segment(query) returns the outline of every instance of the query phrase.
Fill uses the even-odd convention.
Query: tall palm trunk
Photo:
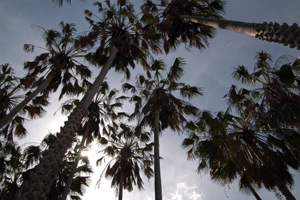
[[[278,175],[277,173],[272,173],[271,176],[272,179],[281,193],[285,196],[286,200],[296,200],[296,199],[287,187],[286,185],[281,179]]]
[[[80,159],[80,156],[77,156],[74,163],[73,162],[72,168],[70,173],[65,187],[63,192],[61,200],[66,200],[70,188],[75,174],[77,169],[78,164]],[[80,152],[83,148],[89,132],[89,126],[86,126],[86,128],[80,144],[79,147],[79,152],[77,153],[81,153]]]
[[[243,173],[239,173],[240,177],[241,175],[240,186],[240,190],[245,189],[250,190],[250,191],[256,199],[257,200],[262,200],[258,194],[257,194],[255,190],[252,186],[251,184],[253,180],[252,181],[252,176],[250,181],[249,176],[245,170]]]
[[[250,183],[248,186],[248,188],[256,199],[257,200],[262,200],[258,194],[257,194],[255,190]]]
[[[290,45],[291,49],[297,47],[298,50],[300,50],[300,30],[299,26],[295,23],[291,26],[290,26],[285,23],[281,25],[277,23],[273,24],[271,21],[269,24],[267,22],[261,23],[249,23],[237,21],[219,19],[215,19],[203,18],[196,16],[180,15],[183,20],[218,28],[229,30],[236,32],[250,35],[262,40],[284,44],[285,46]]]
[[[86,93],[82,100],[69,116],[67,121],[65,123],[53,144],[50,145],[49,149],[44,152],[43,158],[40,159],[40,162],[28,176],[29,180],[23,182],[21,190],[16,197],[17,200],[42,200],[46,199],[46,194],[50,191],[50,187],[55,178],[60,170],[60,166],[63,162],[63,158],[64,158],[68,148],[72,147],[72,142],[74,138],[75,133],[80,124],[82,119],[85,115],[88,107],[94,96],[103,82],[104,79],[110,68],[113,61],[116,56],[118,49],[114,47],[109,58],[103,67],[100,73],[97,77],[93,84]]]
[[[123,173],[121,172],[120,182],[119,184],[119,188],[118,191],[119,189],[118,200],[122,200],[123,196]]]
[[[154,164],[155,182],[155,200],[162,200],[162,190],[161,177],[160,166],[160,162],[159,143],[159,122],[160,110],[156,110],[155,113],[155,118],[154,137]]]
[[[11,112],[2,119],[1,118],[0,125],[0,129],[4,126],[11,120],[12,120],[14,116],[24,108],[30,101],[44,89],[46,88],[49,83],[53,80],[54,76],[55,73],[51,73],[41,85],[32,93],[27,97],[19,104],[15,107],[14,108]]]

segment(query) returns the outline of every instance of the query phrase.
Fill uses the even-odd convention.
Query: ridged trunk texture
[[[189,21],[213,27],[218,28],[229,30],[236,32],[250,35],[262,40],[266,40],[266,41],[279,43],[284,45],[293,48],[297,47],[298,50],[300,50],[300,30],[299,26],[295,23],[291,26],[285,23],[282,25],[275,23],[270,22],[270,23],[265,22],[263,23],[249,23],[237,21],[219,19],[215,19],[203,18],[195,16],[182,15],[181,18],[186,21]]]
[[[73,180],[75,174],[77,169],[80,158],[80,156],[77,156],[72,166],[71,172],[70,173],[65,187],[63,192],[61,200],[66,200],[68,194]],[[80,151],[78,152],[80,155],[80,152],[83,148],[89,132],[89,128],[90,127],[86,126],[86,129],[82,138],[80,145],[78,149]]]
[[[103,67],[100,73],[81,101],[78,105],[69,116],[67,121],[65,123],[53,144],[50,145],[49,149],[44,152],[43,156],[40,160],[40,162],[28,176],[29,180],[23,182],[21,187],[21,191],[17,194],[16,199],[19,200],[45,200],[47,194],[50,190],[51,185],[60,170],[60,166],[63,162],[67,149],[71,148],[75,133],[81,122],[84,116],[86,116],[87,109],[94,96],[103,82],[104,79],[119,49],[114,48],[111,53],[110,57],[106,63]]]
[[[159,142],[159,122],[160,110],[156,110],[155,113],[155,118],[154,137],[154,164],[155,182],[155,200],[162,200],[162,189],[161,176],[160,165],[160,161]]]
[[[0,129],[4,126],[11,120],[12,120],[15,115],[19,112],[35,97],[44,89],[45,89],[50,82],[51,82],[54,77],[54,73],[51,73],[46,79],[36,90],[27,97],[19,104],[15,107],[14,107],[12,111],[2,119],[0,121]]]

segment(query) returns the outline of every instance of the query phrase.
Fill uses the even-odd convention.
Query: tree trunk
[[[239,174],[241,178],[240,183],[239,190],[245,189],[250,190],[250,191],[254,196],[256,199],[257,200],[262,200],[258,194],[256,192],[254,188],[253,188],[251,183],[253,182],[252,178],[252,176],[250,180],[249,177],[250,177],[246,171],[244,171],[244,172],[240,174],[239,172]]]
[[[156,110],[155,113],[155,119],[154,138],[154,164],[155,182],[155,200],[162,200],[162,190],[161,177],[160,166],[160,162],[159,143],[159,122],[160,110]]]
[[[115,48],[114,47],[109,58],[99,74],[93,84],[86,93],[82,100],[69,116],[57,137],[54,143],[50,145],[49,149],[44,152],[43,156],[40,160],[40,164],[36,165],[32,173],[30,173],[28,177],[30,179],[22,183],[21,190],[16,197],[17,200],[42,200],[46,199],[46,195],[50,190],[50,186],[60,170],[60,166],[63,162],[63,158],[64,158],[68,148],[72,147],[72,142],[74,138],[75,133],[80,124],[82,119],[85,115],[88,107],[94,96],[103,82],[104,79],[111,66],[112,63],[119,49]]]
[[[117,192],[119,192],[118,196],[118,200],[122,200],[123,196],[123,174],[121,174],[119,186],[119,191]]]
[[[72,166],[71,172],[70,173],[65,187],[63,192],[61,200],[66,200],[70,188],[75,174],[77,169],[78,164],[80,159],[80,156],[76,157],[75,161]],[[89,128],[90,127],[86,126],[86,129],[82,138],[80,145],[78,149],[78,153],[80,153],[83,148],[89,132]]]
[[[20,103],[15,107],[14,107],[12,111],[2,119],[1,118],[0,125],[0,129],[4,126],[11,120],[12,120],[14,116],[24,108],[32,99],[44,89],[45,89],[50,82],[51,82],[54,77],[54,73],[51,73],[46,79],[36,90],[27,97]]]
[[[256,199],[257,200],[262,200],[258,194],[257,194],[255,190],[250,183],[248,186],[249,189]]]
[[[296,200],[296,199],[293,195],[289,190],[286,185],[276,173],[272,173],[271,176],[272,179],[281,193],[285,196],[286,200]]]
[[[290,26],[285,23],[281,25],[277,23],[273,24],[272,22],[268,23],[267,22],[261,23],[249,23],[237,21],[219,19],[215,19],[203,18],[196,16],[181,15],[180,17],[185,21],[187,21],[205,25],[213,27],[218,28],[229,30],[236,32],[250,35],[262,40],[284,44],[285,46],[290,45],[291,49],[297,47],[298,50],[300,50],[300,30],[299,26],[295,23],[291,26]]]

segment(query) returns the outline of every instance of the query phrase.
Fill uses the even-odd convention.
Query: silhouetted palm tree
[[[60,99],[65,95],[78,95],[83,89],[79,86],[78,77],[79,76],[84,79],[91,76],[91,71],[85,66],[74,59],[78,57],[84,57],[86,50],[80,46],[76,38],[74,38],[74,34],[76,31],[74,24],[67,24],[60,22],[61,32],[53,30],[47,30],[41,27],[38,27],[43,30],[43,38],[46,43],[46,49],[47,53],[43,53],[35,58],[34,62],[26,62],[24,66],[29,72],[23,84],[26,89],[36,88],[33,92],[29,93],[23,101],[13,108],[14,109],[0,121],[0,129],[8,122],[30,102],[31,100],[39,102],[45,101],[51,92],[55,92],[62,84],[62,89],[59,98]],[[25,44],[23,49],[28,52],[33,52],[35,45]],[[42,96],[35,98],[39,93]]]
[[[7,64],[0,65],[1,69],[0,76],[0,120],[4,118],[19,102],[23,97],[22,95],[18,95],[20,91],[24,89],[24,85],[23,84],[26,78],[21,79],[15,76],[14,75],[14,70],[10,65],[6,63]],[[22,112],[15,116],[1,131],[1,135],[3,134],[7,141],[8,142],[13,143],[14,139],[13,138],[13,134],[20,138],[26,135],[27,132],[24,126],[25,119],[24,116],[27,113],[30,118],[34,118],[37,116],[41,116],[44,111],[43,106],[49,105],[47,100],[38,101],[40,100],[34,100],[31,105],[26,105],[22,110]]]
[[[231,102],[235,101],[237,116],[232,115],[227,112],[226,113],[218,112],[215,117],[208,112],[203,112],[197,123],[191,123],[189,126],[192,131],[190,137],[183,142],[183,146],[187,147],[191,147],[188,152],[191,158],[199,157],[202,161],[197,169],[199,171],[209,166],[212,179],[230,184],[239,174],[243,182],[245,172],[249,180],[256,183],[259,188],[263,184],[268,190],[277,188],[287,199],[295,199],[286,186],[293,184],[293,178],[288,169],[288,166],[298,170],[300,163],[292,155],[282,150],[285,146],[277,136],[276,132],[265,132],[270,130],[264,128],[252,113],[260,109],[260,104],[253,102],[249,99],[241,98],[243,90],[235,93],[232,87],[228,96]],[[252,193],[251,185],[248,184],[248,188]]]
[[[176,49],[180,43],[184,43],[187,48],[194,47],[201,49],[205,49],[208,44],[208,39],[213,37],[213,29],[207,26],[200,25],[194,23],[186,22],[180,18],[180,15],[192,15],[209,18],[215,18],[219,19],[222,18],[220,14],[224,12],[224,2],[221,0],[196,0],[198,1],[190,0],[161,0],[156,3],[150,0],[148,0],[141,6],[143,15],[142,19],[145,24],[144,31],[149,33],[153,33],[158,32],[162,35],[162,39],[164,42],[163,46],[166,53],[173,49]]]
[[[82,151],[84,147],[92,142],[96,138],[100,139],[101,137],[100,131],[104,135],[116,134],[118,128],[118,124],[114,121],[118,118],[126,116],[126,114],[122,112],[116,112],[116,109],[122,107],[122,101],[127,98],[123,96],[118,97],[116,96],[118,91],[114,89],[110,91],[107,82],[104,82],[93,100],[88,108],[88,112],[87,116],[83,120],[83,125],[78,130],[78,135],[81,135],[82,137],[81,141],[78,147],[78,155]],[[68,193],[79,162],[79,155],[73,164],[70,174],[61,199],[64,200],[66,199]],[[71,112],[72,109],[78,104],[79,100],[77,99],[69,100],[62,105],[62,112],[65,113]]]
[[[198,109],[189,103],[174,96],[173,93],[178,92],[182,97],[190,99],[199,95],[201,95],[200,88],[182,83],[178,82],[184,72],[182,66],[186,63],[180,58],[176,58],[165,78],[161,73],[166,70],[165,63],[161,60],[153,60],[152,64],[149,70],[147,70],[147,77],[141,75],[137,76],[137,80],[136,87],[127,83],[123,85],[123,91],[130,90],[134,93],[138,91],[140,96],[136,95],[132,96],[132,101],[136,102],[135,111],[131,117],[138,116],[140,126],[150,126],[154,134],[154,156],[155,186],[155,199],[162,199],[162,193],[160,169],[159,142],[159,133],[168,127],[175,131],[181,132],[181,127],[186,121],[184,115],[196,114]],[[143,106],[143,100],[145,101]]]
[[[151,167],[152,163],[150,155],[152,148],[153,144],[146,144],[145,142],[149,140],[149,134],[136,132],[139,129],[135,129],[124,124],[121,124],[121,130],[116,137],[102,140],[102,143],[107,143],[107,145],[102,151],[104,154],[104,156],[97,160],[97,165],[104,161],[106,159],[111,159],[107,164],[97,183],[99,185],[101,180],[103,176],[112,178],[111,187],[117,188],[118,194],[118,199],[121,200],[123,199],[123,190],[128,190],[129,192],[133,190],[133,185],[137,185],[138,189],[143,189],[143,181],[140,175],[141,169],[149,180],[153,175],[153,171]],[[144,137],[140,136],[144,135]]]
[[[87,56],[92,62],[102,65],[104,61],[105,63],[100,73],[79,104],[69,116],[68,120],[62,128],[54,145],[51,146],[49,150],[44,153],[44,158],[40,160],[40,164],[36,166],[35,170],[30,175],[30,180],[22,184],[22,191],[18,194],[17,199],[23,199],[44,198],[49,189],[48,185],[52,184],[53,178],[58,173],[67,149],[71,147],[74,135],[81,123],[82,118],[86,115],[86,111],[95,94],[96,94],[111,66],[115,66],[115,70],[123,70],[128,78],[130,74],[127,67],[129,64],[135,66],[134,61],[140,60],[146,67],[145,55],[146,57],[149,48],[140,48],[140,42],[138,42],[144,38],[137,31],[139,30],[138,26],[139,22],[137,18],[134,14],[133,6],[125,1],[118,4],[119,8],[117,9],[113,6],[111,6],[109,1],[106,1],[108,9],[103,9],[101,2],[97,2],[94,4],[98,5],[100,11],[107,15],[97,23],[88,18],[93,27],[88,37],[83,38],[79,41],[82,47],[96,44],[100,39],[100,45],[96,51],[96,52]],[[87,15],[92,15],[92,12],[86,11]],[[48,168],[50,162],[52,167]],[[117,52],[119,56],[116,58]]]

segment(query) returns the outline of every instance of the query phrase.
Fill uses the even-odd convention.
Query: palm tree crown
[[[182,66],[186,63],[180,58],[176,58],[165,78],[163,76],[160,72],[165,71],[165,63],[161,60],[153,60],[152,64],[147,72],[147,76],[139,75],[136,80],[136,87],[128,83],[123,84],[123,90],[125,91],[129,90],[134,93],[138,91],[140,96],[134,94],[130,101],[135,102],[135,110],[131,117],[132,118],[136,117],[139,121],[139,126],[143,127],[149,125],[154,133],[154,154],[155,162],[154,160],[155,182],[155,195],[156,199],[162,199],[162,190],[160,177],[159,144],[159,133],[168,127],[175,131],[181,132],[181,127],[186,121],[184,115],[194,115],[197,113],[198,109],[185,101],[175,97],[172,93],[177,91],[182,96],[190,99],[196,96],[201,95],[200,88],[182,83],[177,83],[184,73]]]
[[[129,191],[133,191],[133,185],[137,185],[138,189],[143,189],[143,181],[140,175],[140,171],[143,170],[144,174],[149,180],[153,175],[153,171],[151,167],[152,161],[149,153],[152,151],[152,144],[145,144],[149,139],[149,133],[140,133],[138,130],[124,124],[121,124],[121,131],[114,137],[110,137],[108,141],[103,138],[101,141],[102,144],[106,143],[108,144],[103,150],[104,156],[97,160],[97,164],[100,164],[107,156],[112,158],[108,163],[105,168],[97,184],[99,184],[103,175],[106,177],[112,177],[111,187],[116,187],[119,194],[119,200],[122,200],[122,190],[124,189]]]
[[[220,14],[224,11],[224,2],[220,0],[211,0],[207,1],[201,0],[161,0],[157,4],[152,1],[147,0],[142,6],[143,15],[142,19],[146,25],[144,30],[148,32],[153,32],[158,31],[162,35],[162,39],[164,43],[163,46],[166,53],[175,48],[181,43],[185,44],[187,48],[194,46],[197,48],[202,49],[206,48],[208,45],[208,39],[213,37],[213,29],[207,26],[199,25],[194,23],[186,22],[180,18],[180,15],[192,15],[218,19],[222,18]]]
[[[67,24],[60,22],[61,32],[53,30],[47,30],[39,26],[43,31],[43,38],[46,43],[46,49],[47,53],[43,53],[36,57],[34,61],[25,63],[24,68],[29,71],[29,72],[24,81],[25,89],[35,89],[34,91],[29,93],[24,100],[20,103],[4,118],[0,122],[0,129],[9,121],[32,100],[35,102],[45,102],[49,96],[50,93],[56,91],[61,84],[62,88],[59,98],[60,99],[65,95],[77,95],[81,93],[82,89],[78,80],[78,76],[85,79],[91,76],[91,71],[85,66],[79,63],[75,58],[79,57],[83,57],[87,49],[80,47],[78,40],[73,36],[76,31],[74,24]],[[30,44],[24,44],[24,50],[28,52],[32,52],[35,46]],[[36,95],[41,94],[40,97]]]

